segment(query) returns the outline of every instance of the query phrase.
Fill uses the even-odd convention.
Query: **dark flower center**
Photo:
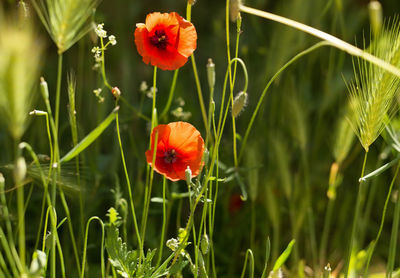
[[[164,152],[164,161],[169,164],[170,164],[174,163],[177,159],[176,155],[176,151],[174,149],[170,149],[170,150]]]
[[[150,39],[151,44],[155,46],[160,49],[165,50],[167,46],[167,40],[168,38],[164,30],[156,30],[155,33]]]

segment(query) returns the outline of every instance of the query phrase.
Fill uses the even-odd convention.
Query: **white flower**
[[[93,93],[97,96],[95,97],[99,97],[100,94],[102,90],[103,89],[99,88],[94,90],[93,89]]]
[[[97,46],[95,47],[93,47],[91,51],[93,54],[94,52],[94,57],[96,60],[97,61],[101,56],[101,49]]]
[[[117,44],[116,37],[114,35],[110,35],[109,38],[109,40],[112,45],[116,45]]]
[[[107,36],[107,31],[103,29],[104,23],[100,24],[99,23],[95,29],[95,31],[97,35],[98,36],[102,38],[106,38]]]

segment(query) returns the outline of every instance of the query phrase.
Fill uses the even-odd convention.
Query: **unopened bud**
[[[209,239],[207,235],[208,234],[204,234],[201,240],[201,250],[204,255],[208,253],[209,249]]]
[[[331,270],[332,272],[330,264],[328,263],[324,268],[323,278],[330,278],[331,276]]]
[[[187,185],[190,185],[191,183],[192,176],[192,172],[189,166],[187,166],[187,169],[185,171],[186,181]]]
[[[121,93],[118,87],[113,87],[111,91],[114,98],[115,99],[119,99],[119,98],[121,95]]]
[[[33,115],[42,116],[48,115],[46,114],[48,113],[40,110],[34,110],[30,112],[29,111],[29,115]]]
[[[14,177],[17,184],[18,184],[24,180],[27,172],[27,168],[25,160],[23,157],[19,157],[16,161],[14,173]]]
[[[207,66],[207,76],[210,89],[211,91],[214,88],[215,84],[215,78],[216,80],[215,73],[215,64],[214,64],[212,59],[210,58],[209,57],[208,62],[206,68]]]
[[[41,77],[40,80],[40,85],[42,96],[45,100],[48,100],[49,98],[48,87],[47,83],[44,78],[45,77]]]
[[[190,5],[194,5],[197,1],[198,0],[188,0],[188,2]]]
[[[240,91],[236,97],[235,97],[232,108],[232,116],[236,118],[243,110],[247,104],[248,95],[246,92]]]
[[[372,31],[374,35],[374,36],[378,35],[381,29],[383,20],[382,10],[382,6],[380,2],[376,1],[371,1],[368,5],[369,15],[371,26]]]

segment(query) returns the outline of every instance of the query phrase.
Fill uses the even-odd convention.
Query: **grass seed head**
[[[91,25],[89,22],[91,16],[101,0],[33,0],[32,2],[42,22],[58,49],[58,53],[63,53],[86,34],[91,29]]]
[[[365,150],[368,151],[370,146],[381,133],[396,111],[395,100],[398,94],[400,83],[400,79],[388,72],[363,60],[357,59],[354,62],[354,68],[355,80],[348,85],[350,93],[350,120],[353,129]],[[400,67],[400,38],[399,34],[400,26],[398,20],[396,19],[387,24],[372,43],[368,49],[370,53],[390,63],[395,66]]]
[[[39,71],[41,64],[42,50],[43,46],[35,33],[32,29],[32,25],[29,18],[20,18],[9,16],[3,19],[0,13],[0,25],[3,29],[0,33],[0,118],[8,128],[14,140],[18,141],[23,134],[27,125],[29,113],[32,109],[32,105],[34,98],[34,87],[39,79]]]

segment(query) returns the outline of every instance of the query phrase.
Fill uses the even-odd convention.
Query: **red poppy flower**
[[[147,15],[145,24],[142,23],[136,24],[135,37],[135,43],[138,51],[146,64],[150,64],[164,70],[174,70],[183,66],[186,62],[189,56],[193,53],[196,48],[197,38],[197,34],[195,28],[192,23],[184,19],[175,12],[169,13],[163,13],[155,12]]]
[[[185,171],[189,165],[193,177],[199,174],[202,163],[202,157],[204,150],[204,142],[199,131],[191,124],[184,122],[173,122],[166,125],[159,125],[153,129],[151,136],[151,149],[145,152],[147,161],[151,166],[153,158],[153,151],[155,147],[155,138],[157,131],[158,133],[157,148],[156,153],[154,170],[172,181],[185,180]]]

